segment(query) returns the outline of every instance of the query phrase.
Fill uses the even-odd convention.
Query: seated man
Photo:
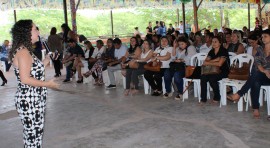
[[[67,41],[69,48],[66,55],[65,56],[62,62],[64,65],[65,63],[66,69],[66,79],[62,82],[69,82],[71,77],[71,69],[73,65],[73,63],[75,59],[76,58],[80,58],[84,57],[84,52],[81,47],[77,44],[75,40],[71,39],[70,39]]]
[[[0,57],[2,62],[3,60],[5,63],[6,71],[8,72],[11,66],[10,62],[9,64],[8,55],[8,51],[9,41],[7,40],[5,40],[2,46]]]
[[[121,64],[122,62],[125,58],[125,54],[127,50],[128,49],[126,45],[123,45],[120,39],[119,38],[115,38],[113,41],[113,42],[115,49],[114,53],[116,60],[115,60],[112,62],[108,64],[108,68],[107,68],[110,81],[110,85],[106,87],[108,88],[106,89],[116,88],[116,84],[114,74],[115,71],[120,70],[121,70]]]

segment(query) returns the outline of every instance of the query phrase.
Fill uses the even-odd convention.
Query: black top
[[[115,48],[113,47],[110,49],[107,48],[105,51],[102,55],[102,57],[106,58],[110,58],[114,59],[115,57],[114,56]]]
[[[159,28],[159,26],[156,26],[152,29],[155,30]]]
[[[173,28],[168,28],[168,34],[170,34],[170,35],[174,33],[175,29]]]
[[[236,44],[230,43],[227,50],[229,51],[227,52],[232,52],[236,53],[240,44],[238,41]]]
[[[84,52],[82,48],[77,44],[74,46],[76,47],[70,48],[69,52],[73,55],[74,54],[76,54],[77,58],[79,54],[80,55],[83,57],[84,57]]]
[[[222,76],[223,74],[226,78],[228,76],[229,72],[229,68],[230,62],[229,55],[227,50],[221,47],[218,52],[219,53],[215,54],[215,50],[213,49],[210,50],[207,57],[211,59],[211,60],[215,59],[219,57],[224,57],[226,59],[222,66],[220,68]]]
[[[153,30],[152,30],[152,27],[150,27],[148,26],[146,29],[148,29],[148,32],[151,32],[152,33]],[[149,34],[149,35],[152,35],[152,34]],[[148,33],[147,33],[148,34]]]

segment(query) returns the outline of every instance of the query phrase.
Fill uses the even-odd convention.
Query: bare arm
[[[148,54],[146,58],[139,58],[138,62],[146,62],[152,58],[153,56],[153,51],[151,50]]]
[[[243,44],[240,44],[236,53],[237,55],[240,54],[244,53],[245,50]]]
[[[29,49],[22,49],[16,53],[14,60],[14,65],[18,67],[19,71],[20,78],[22,83],[28,85],[36,87],[47,87],[56,89],[59,88],[59,84],[55,83],[53,80],[47,81],[41,81],[34,78],[30,76],[31,68],[33,59],[28,50]]]

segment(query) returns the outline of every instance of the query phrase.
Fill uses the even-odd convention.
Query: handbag
[[[218,66],[208,65],[204,66],[206,65],[202,66],[201,67],[201,75],[217,74],[219,74],[221,72],[220,70],[220,67]]]
[[[152,61],[144,65],[144,69],[147,70],[155,72],[159,72],[162,65],[162,62],[160,61],[155,60],[155,61],[152,62]]]
[[[250,72],[250,65],[252,64],[248,63],[243,63],[243,66],[241,67],[238,66],[238,64],[233,64],[230,68],[230,70],[228,76],[229,79],[243,80],[247,80],[249,78]]]
[[[139,65],[139,63],[133,60],[131,60],[130,62],[129,60],[128,66],[129,64],[129,68],[134,69],[138,69]]]
[[[168,65],[170,66],[169,70],[174,72],[181,71],[185,70],[185,63],[183,62],[172,62]]]
[[[193,73],[196,67],[194,66],[186,66],[185,69],[185,77],[188,78],[191,76],[192,76]]]

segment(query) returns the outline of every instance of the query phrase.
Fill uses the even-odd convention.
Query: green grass
[[[145,33],[145,29],[147,26],[149,21],[153,21],[153,27],[156,20],[162,20],[166,22],[167,26],[170,23],[174,24],[175,21],[177,21],[176,14],[176,10],[172,9],[150,9],[135,9],[132,11],[120,12],[122,11],[113,11],[114,25],[114,34],[124,34],[133,33],[134,27],[138,26],[140,31]],[[78,34],[83,34],[88,37],[94,36],[111,35],[111,25],[110,14],[109,10],[98,13],[98,14],[94,16],[90,12],[82,11],[78,11],[77,16],[77,28]],[[51,28],[56,27],[59,33],[61,24],[64,23],[64,16],[62,10],[42,9],[25,9],[23,10],[17,10],[17,20],[24,19],[32,19],[36,24],[40,28],[41,36],[48,36]],[[220,28],[220,11],[216,10],[200,9],[198,13],[200,28],[204,28],[210,25],[214,28]],[[244,26],[248,26],[247,17],[247,10],[237,9],[231,9],[229,10],[224,10],[225,15],[229,15],[228,16],[230,23],[230,27],[234,29],[235,28],[241,29]],[[6,18],[0,18],[0,22],[6,22],[0,24],[0,42],[6,39],[12,40],[9,33],[14,22],[13,11],[9,11]],[[191,23],[193,22],[193,10],[186,10],[186,20]],[[251,27],[254,27],[255,14],[255,10],[251,10]],[[69,12],[68,17],[69,22],[71,22],[70,14]],[[0,13],[1,17],[7,13],[1,12]],[[180,11],[180,20],[182,17]],[[72,23],[69,23],[70,28]]]

